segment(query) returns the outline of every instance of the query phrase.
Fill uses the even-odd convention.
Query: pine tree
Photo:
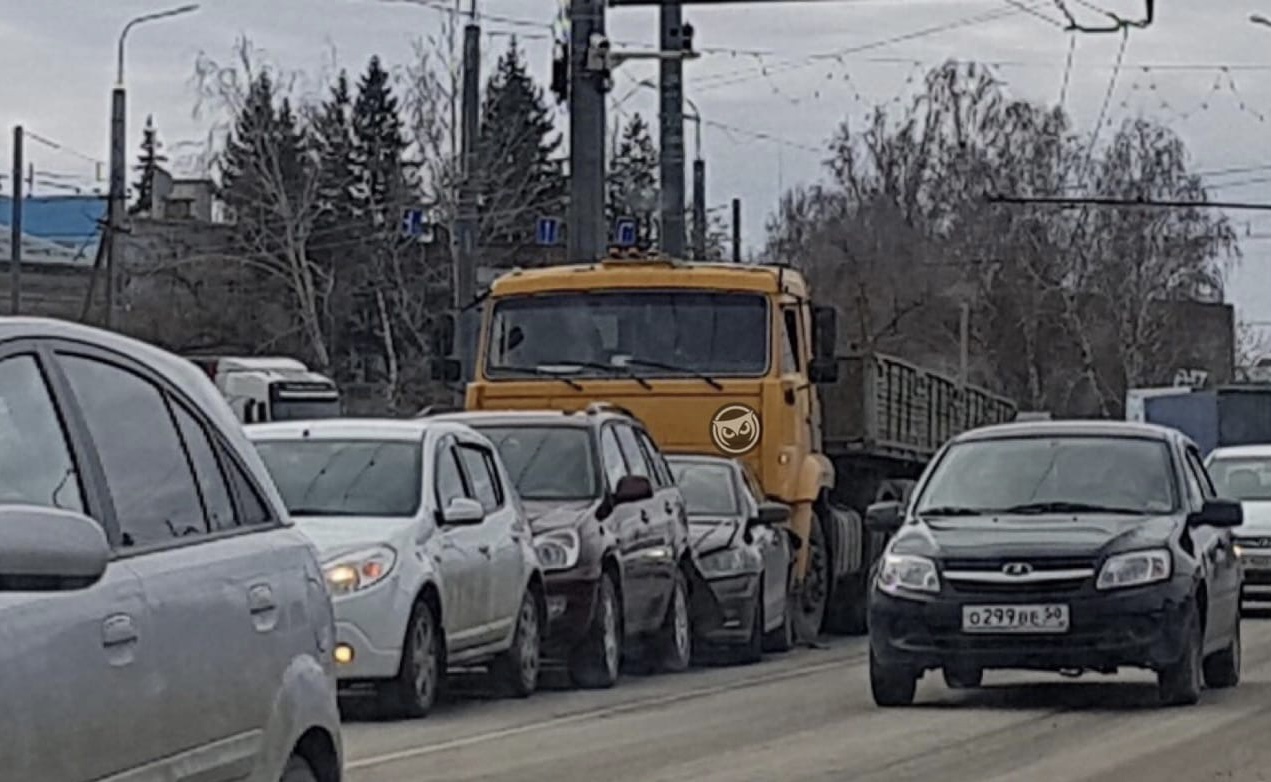
[[[153,121],[153,115],[148,115],[144,126],[139,161],[133,168],[140,174],[135,186],[138,194],[137,199],[130,210],[130,214],[138,214],[150,212],[154,205],[154,181],[156,172],[162,164],[167,162],[168,158],[161,152],[162,145]]]
[[[541,88],[531,78],[514,37],[486,85],[477,148],[476,187],[481,215],[480,243],[508,244],[515,248],[533,243],[536,218],[542,216],[563,216],[565,209],[565,180],[561,161],[557,154],[563,140],[556,130]]]
[[[284,100],[275,106],[275,87],[268,73],[263,73],[251,84],[221,159],[221,196],[233,211],[239,223],[256,224],[264,231],[269,215],[287,209],[287,196],[297,194],[306,174],[305,144],[288,101]]]
[[[649,123],[636,112],[624,127],[611,153],[606,186],[606,215],[611,226],[619,216],[635,217],[639,222],[639,242],[643,245],[651,240],[657,207],[657,194],[659,154],[650,132]]]
[[[408,175],[404,159],[407,143],[404,137],[398,99],[393,95],[388,72],[384,70],[378,57],[372,57],[360,82],[352,116],[354,144],[353,156],[355,172],[358,181],[355,197],[360,207],[377,226],[385,226],[396,232],[398,215],[392,212],[403,206],[410,195],[412,183]]]

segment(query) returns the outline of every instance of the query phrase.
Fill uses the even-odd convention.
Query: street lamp
[[[110,174],[107,219],[105,322],[107,329],[113,326],[114,312],[116,238],[121,228],[121,219],[124,212],[125,190],[126,98],[124,83],[125,41],[132,28],[140,24],[192,12],[199,8],[199,4],[188,4],[163,11],[146,14],[133,18],[125,25],[118,38],[116,83],[112,91],[110,133]]]
[[[692,114],[685,114],[685,118],[695,122],[695,156],[693,162],[693,221],[692,250],[695,258],[699,260],[705,259],[706,239],[705,179],[705,162],[702,156],[702,116],[699,108],[692,100],[684,96],[683,100],[692,110]],[[623,102],[641,88],[660,90],[659,86],[646,79],[638,81],[632,91],[622,98],[619,103]]]

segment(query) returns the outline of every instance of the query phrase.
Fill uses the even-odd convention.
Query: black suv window
[[[232,529],[237,526],[229,487],[219,460],[207,433],[191,414],[178,405],[174,405],[174,412],[179,428],[194,469],[210,529],[215,532]]]
[[[484,510],[489,514],[503,505],[503,493],[493,463],[492,455],[484,448],[465,443],[459,445],[457,450],[463,463],[468,480],[476,499],[481,503]]]
[[[602,427],[600,441],[602,458],[609,489],[614,490],[621,478],[628,474],[628,469],[624,459],[621,447],[614,431],[615,427],[611,425]]]
[[[17,355],[0,361],[0,502],[49,506],[82,512],[84,505],[78,471],[70,454],[64,429],[36,359],[30,355]]]
[[[109,489],[121,531],[123,547],[150,545],[208,532],[194,478],[166,400],[156,386],[130,371],[99,360],[73,355],[62,355],[58,358],[83,413]]]

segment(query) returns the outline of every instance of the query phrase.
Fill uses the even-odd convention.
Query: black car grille
[[[1089,557],[1004,557],[1000,558],[948,558],[941,561],[942,571],[946,574],[973,572],[990,574],[1002,574],[1005,566],[1015,563],[1027,564],[1034,574],[1058,571],[1087,571],[1091,574],[1059,580],[1031,581],[1025,579],[1005,581],[987,581],[958,579],[946,577],[942,580],[955,592],[966,594],[997,595],[1043,595],[1073,592],[1081,589],[1092,580],[1098,561]]]
[[[1046,557],[1023,556],[1017,557],[982,558],[947,558],[940,561],[945,571],[968,571],[1001,572],[1003,567],[1012,563],[1027,563],[1037,572],[1060,570],[1093,569],[1096,565],[1096,560],[1089,557]]]

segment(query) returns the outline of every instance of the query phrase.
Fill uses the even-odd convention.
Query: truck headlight
[[[913,591],[935,593],[940,592],[940,581],[935,563],[927,557],[901,554],[886,554],[880,566],[877,577],[877,585],[884,592],[894,595],[903,595],[903,591]]]
[[[698,565],[704,576],[708,577],[740,574],[757,571],[759,567],[758,558],[751,549],[744,547],[735,547],[715,552],[699,558]]]
[[[1167,549],[1151,549],[1115,555],[1109,558],[1102,567],[1097,578],[1096,589],[1106,590],[1151,584],[1168,579],[1172,574],[1172,555]]]
[[[368,548],[341,555],[324,563],[323,569],[328,588],[333,596],[349,594],[366,589],[380,582],[389,575],[396,561],[396,551],[390,547],[381,545]]]
[[[534,546],[544,570],[549,571],[558,571],[571,569],[576,565],[580,556],[581,544],[580,537],[575,529],[563,529],[544,533],[534,538]]]

